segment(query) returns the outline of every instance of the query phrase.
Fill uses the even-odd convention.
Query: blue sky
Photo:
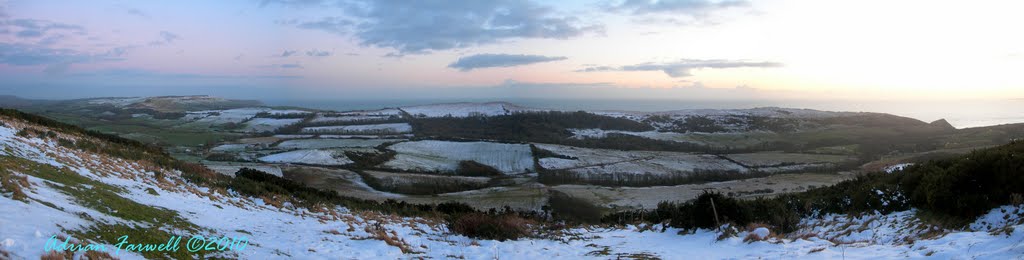
[[[811,1],[675,0],[577,1],[318,1],[43,1],[0,1],[0,93],[39,98],[73,98],[97,96],[208,94],[242,98],[381,98],[433,96],[456,98],[550,97],[606,98],[610,97],[711,99],[828,98],[869,99],[993,99],[1024,96],[1024,83],[1019,68],[1024,67],[1024,37],[1016,32],[1024,20],[1016,11],[1024,7],[1019,1]]]

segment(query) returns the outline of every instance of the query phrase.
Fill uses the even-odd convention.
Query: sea
[[[513,98],[513,99],[333,99],[326,100],[310,99],[279,99],[261,100],[268,105],[277,106],[290,106],[339,111],[362,110],[443,103],[503,101],[532,108],[572,111],[628,111],[651,112],[694,109],[743,109],[763,107],[803,108],[830,111],[863,112],[878,112],[913,118],[926,122],[945,119],[956,128],[966,128],[1018,123],[1024,123],[1024,99],[982,100],[907,101],[889,100],[712,100],[613,99]]]

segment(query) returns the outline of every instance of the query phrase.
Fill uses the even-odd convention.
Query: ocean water
[[[1024,123],[1024,99],[988,100],[922,101],[865,101],[843,100],[739,100],[718,101],[698,100],[658,100],[602,99],[532,99],[371,99],[349,100],[263,100],[267,105],[284,106],[291,106],[340,111],[373,109],[442,103],[504,101],[528,107],[559,110],[586,110],[590,111],[605,110],[650,112],[689,109],[738,109],[766,107],[804,108],[831,111],[867,112],[878,112],[908,117],[928,122],[946,118],[956,128],[965,128],[1016,123]]]

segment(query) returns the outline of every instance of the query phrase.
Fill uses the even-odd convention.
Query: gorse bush
[[[533,221],[514,214],[502,214],[498,215],[479,213],[469,213],[457,217],[450,223],[450,227],[453,232],[474,238],[491,239],[503,241],[508,240],[513,240],[528,236],[533,233],[530,229]]]
[[[480,163],[475,161],[469,160],[463,160],[458,163],[458,167],[456,171],[456,175],[463,176],[477,176],[482,177],[503,176],[502,172],[491,166]]]

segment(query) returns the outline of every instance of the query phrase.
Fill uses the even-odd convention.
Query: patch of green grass
[[[7,156],[0,156],[0,167],[11,169],[56,183],[50,185],[55,189],[59,190],[75,199],[79,204],[109,215],[128,220],[152,223],[160,225],[168,225],[176,228],[188,230],[198,230],[198,227],[182,218],[174,211],[141,204],[123,197],[118,193],[124,193],[124,189],[93,180],[66,169],[61,169],[48,165],[35,162],[25,159]]]

